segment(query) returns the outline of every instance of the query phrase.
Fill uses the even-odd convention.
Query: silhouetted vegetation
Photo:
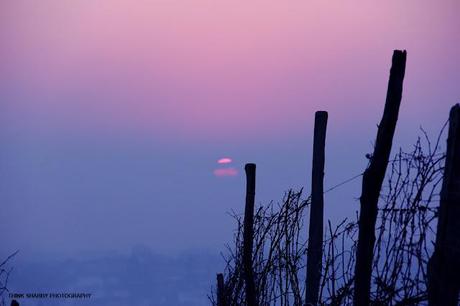
[[[360,199],[360,210],[353,219],[346,219],[334,226],[329,220],[323,237],[323,175],[326,120],[315,124],[311,197],[306,197],[303,191],[289,190],[280,205],[270,204],[254,209],[255,177],[255,165],[249,163],[246,167],[248,185],[244,221],[239,214],[233,214],[237,226],[233,243],[225,256],[226,268],[220,282],[218,301],[212,293],[210,300],[215,305],[355,305],[414,305],[425,304],[441,306],[457,305],[460,286],[460,229],[458,225],[460,198],[460,105],[453,106],[450,114],[448,144],[445,152],[440,145],[447,122],[433,143],[424,130],[410,151],[400,150],[390,161],[390,156],[401,100],[407,52],[395,50],[393,57],[384,112],[379,126],[373,153],[367,155],[369,163],[362,175],[362,191]],[[310,216],[308,236],[304,221],[310,208]],[[248,173],[249,164],[254,171]]]
[[[410,152],[399,151],[389,163],[389,171],[380,196],[376,230],[376,241],[372,263],[371,300],[373,304],[386,305],[413,305],[427,300],[427,263],[433,251],[432,241],[434,243],[437,210],[445,156],[440,147],[441,133],[433,145],[425,134],[423,138],[419,138]],[[254,279],[258,294],[258,305],[304,305],[307,247],[308,243],[306,217],[312,200],[301,190],[297,191],[289,190],[280,204],[271,203],[257,208],[254,214]],[[358,211],[353,219],[346,218],[334,227],[331,221],[327,222],[323,246],[323,266],[319,292],[319,300],[321,305],[350,305],[353,301],[355,256],[358,237]],[[242,265],[242,248],[243,222],[241,214],[232,213],[237,225],[233,244],[228,246],[227,253],[223,256],[226,260],[224,294],[229,305],[245,305],[245,288]],[[212,304],[217,305],[216,299],[211,295]]]
[[[8,283],[10,275],[10,274],[13,269],[9,264],[11,260],[18,252],[18,250],[10,255],[3,261],[0,264],[0,299],[1,297],[0,305],[3,306],[7,305],[5,301],[5,296],[8,292]]]

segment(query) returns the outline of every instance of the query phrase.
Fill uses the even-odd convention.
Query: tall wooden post
[[[227,306],[226,299],[225,291],[224,286],[224,278],[222,273],[218,273],[217,276],[217,306]]]
[[[355,279],[354,306],[366,306],[370,304],[370,292],[372,268],[374,246],[375,242],[375,227],[378,210],[378,201],[388,162],[391,151],[392,143],[399,112],[400,103],[402,97],[403,81],[405,73],[406,59],[406,51],[395,50],[393,54],[384,112],[379,126],[373,154],[370,159],[370,163],[363,175],[362,188],[362,193],[360,199],[359,234],[358,243],[356,254]]]
[[[246,295],[246,302],[247,306],[256,306],[257,302],[253,269],[253,260],[252,256],[253,246],[253,225],[254,211],[255,191],[256,165],[250,163],[245,165],[245,169],[247,182],[246,189],[246,200],[244,220],[243,247],[243,264]]]
[[[317,111],[315,115],[313,150],[312,177],[311,192],[311,206],[309,228],[309,235],[307,257],[306,295],[306,301],[307,305],[317,305],[318,301],[320,283],[322,268],[323,227],[324,210],[323,187],[325,157],[325,148],[326,132],[328,113],[324,111]]]
[[[434,306],[450,306],[458,305],[458,300],[460,285],[460,105],[458,104],[451,108],[449,119],[449,128],[443,182],[441,193],[435,249],[433,256],[430,259],[428,268],[429,280],[428,292],[429,296],[429,305]]]

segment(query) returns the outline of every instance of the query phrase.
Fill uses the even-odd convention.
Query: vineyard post
[[[375,227],[378,209],[378,202],[380,193],[391,151],[392,143],[398,117],[402,95],[403,83],[405,73],[406,59],[406,51],[395,50],[393,54],[386,99],[383,116],[379,125],[373,154],[370,158],[370,163],[363,175],[362,186],[362,191],[360,199],[359,232],[357,249],[356,254],[355,281],[353,302],[354,306],[365,306],[370,305],[370,291],[372,270],[373,252],[375,241]]]
[[[256,306],[257,302],[253,268],[253,259],[252,257],[254,233],[253,235],[254,212],[255,190],[256,168],[256,164],[249,163],[245,165],[246,179],[247,179],[246,190],[246,199],[243,230],[243,264],[245,285],[246,301],[246,306]]]
[[[217,276],[217,306],[227,306],[226,299],[226,297],[224,287],[224,278],[222,273],[218,273]]]
[[[322,267],[323,228],[324,210],[324,202],[323,195],[324,189],[323,185],[325,157],[325,144],[328,113],[324,111],[318,111],[315,114],[313,149],[312,175],[311,192],[311,205],[309,227],[309,235],[307,257],[306,294],[305,298],[307,304],[317,305],[318,299]]]
[[[460,286],[460,175],[460,105],[458,104],[451,108],[449,119],[449,128],[444,172],[442,188],[440,196],[440,203],[435,248],[433,255],[430,259],[428,271],[428,293],[430,306],[446,306],[457,305]]]

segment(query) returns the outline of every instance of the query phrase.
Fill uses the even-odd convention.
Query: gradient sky
[[[65,254],[109,250],[129,250],[133,245],[144,244],[159,252],[175,252],[187,249],[208,249],[219,252],[230,239],[234,222],[225,214],[232,209],[242,212],[244,197],[243,163],[256,162],[258,166],[257,201],[278,200],[289,187],[309,186],[314,110],[329,110],[325,186],[330,186],[363,171],[366,164],[365,154],[371,151],[384,102],[393,48],[408,50],[406,79],[395,145],[408,147],[416,139],[420,124],[434,135],[446,120],[450,106],[460,101],[460,2],[455,0],[351,1],[128,0],[1,0],[0,10],[0,232],[9,234],[2,238],[2,253],[21,248],[23,256],[47,253]],[[326,217],[337,218],[352,215],[357,208],[360,181],[326,195]],[[222,165],[216,162],[226,156],[233,163]],[[222,166],[233,170],[216,170]]]

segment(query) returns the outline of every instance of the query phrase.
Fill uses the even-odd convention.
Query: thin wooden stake
[[[323,224],[324,214],[324,202],[323,195],[324,189],[323,185],[325,157],[325,144],[328,113],[324,111],[317,111],[315,115],[313,150],[312,177],[311,194],[311,206],[309,228],[309,235],[307,257],[306,295],[306,301],[307,305],[317,305],[318,299],[322,267]]]
[[[246,200],[244,220],[243,247],[243,264],[246,295],[246,302],[247,306],[256,306],[257,302],[253,269],[253,260],[252,256],[253,244],[253,224],[254,212],[255,190],[256,165],[250,163],[245,165],[245,169],[247,182],[246,191]]]
[[[224,286],[224,278],[222,273],[218,273],[217,276],[217,306],[227,306],[226,299],[225,291]]]
[[[395,50],[393,54],[384,113],[379,126],[373,154],[370,159],[370,164],[363,174],[362,189],[360,200],[359,233],[358,243],[356,255],[354,306],[365,306],[370,305],[370,292],[372,268],[374,246],[375,242],[375,227],[378,209],[378,201],[388,162],[391,151],[393,138],[397,122],[402,95],[403,81],[405,73],[406,59],[406,51]]]

